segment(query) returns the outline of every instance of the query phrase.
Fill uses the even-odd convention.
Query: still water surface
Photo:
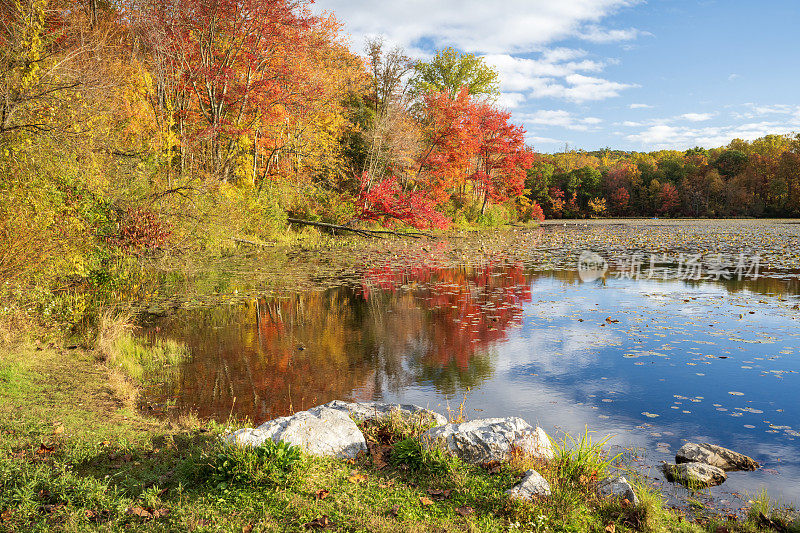
[[[336,399],[414,403],[444,412],[466,398],[467,417],[520,416],[556,435],[563,430],[577,435],[588,427],[600,437],[610,433],[618,445],[641,450],[643,469],[659,484],[663,479],[655,467],[661,460],[674,461],[674,453],[685,440],[717,443],[754,456],[765,468],[753,473],[733,473],[723,486],[711,491],[711,497],[737,505],[730,492],[756,492],[762,487],[791,503],[800,502],[800,351],[797,278],[791,274],[774,275],[752,282],[700,282],[618,279],[610,274],[606,279],[582,284],[575,271],[537,271],[515,261],[449,268],[429,267],[367,269],[327,288],[250,299],[242,303],[176,312],[151,322],[146,334],[182,340],[192,355],[170,381],[153,387],[147,398],[151,405],[193,410],[202,416],[224,419],[233,414],[257,423]]]

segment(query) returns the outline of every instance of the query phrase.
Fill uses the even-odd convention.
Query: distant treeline
[[[537,161],[529,171],[525,186],[532,199],[540,204],[549,218],[620,216],[759,217],[800,217],[800,135],[769,135],[751,142],[735,140],[725,147],[708,150],[699,148],[683,151],[665,150],[647,153],[625,152],[610,149],[590,152],[579,151],[537,156]]]

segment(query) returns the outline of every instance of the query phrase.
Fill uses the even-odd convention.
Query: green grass
[[[417,439],[431,421],[394,418],[378,423],[360,424],[370,444],[392,453],[386,461],[367,455],[352,461],[310,457],[289,446],[269,444],[256,450],[224,447],[219,437],[238,425],[203,423],[191,417],[159,421],[139,414],[117,396],[109,382],[110,370],[90,352],[46,347],[40,350],[28,343],[0,350],[0,531],[304,531],[313,521],[330,523],[333,531],[575,531],[713,531],[724,522],[712,519],[700,526],[665,508],[661,496],[639,484],[636,489],[643,504],[637,508],[597,497],[596,482],[613,467],[599,444],[585,437],[560,442],[556,459],[545,463],[518,454],[505,463],[483,467],[468,465],[438,449],[425,450]],[[504,494],[528,468],[536,468],[550,481],[553,496],[535,501],[512,501]],[[777,519],[775,509],[762,502],[754,505],[750,521],[724,524],[729,531],[765,531],[758,514]],[[120,346],[136,355],[140,347],[122,339]]]

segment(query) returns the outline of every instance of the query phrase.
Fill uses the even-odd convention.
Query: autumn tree
[[[140,7],[145,26],[156,27],[150,33],[152,50],[178,79],[179,102],[168,103],[166,111],[177,113],[185,120],[185,139],[203,160],[207,172],[225,181],[233,180],[242,153],[239,144],[243,135],[254,136],[259,129],[284,121],[288,113],[298,112],[304,98],[316,93],[317,87],[297,60],[308,52],[310,34],[319,20],[310,15],[305,1],[279,0],[222,0],[211,2],[203,0],[179,0],[174,4],[156,0],[150,0]]]
[[[417,147],[417,132],[412,119],[408,113],[410,98],[408,88],[409,76],[413,67],[410,59],[401,48],[397,47],[387,50],[382,39],[377,38],[367,42],[366,48],[371,88],[368,98],[373,108],[372,122],[367,133],[368,153],[363,171],[367,176],[367,187],[371,187],[372,182],[388,174],[401,174],[403,186],[407,185],[406,169],[413,167],[413,162]]]
[[[433,196],[440,205],[448,201],[454,193],[463,201],[470,171],[474,163],[480,140],[480,133],[477,123],[474,119],[474,103],[470,97],[465,87],[454,99],[444,91],[428,94],[424,96],[425,110],[423,126],[423,142],[417,170],[418,175],[424,176]]]
[[[468,95],[486,95],[491,97],[499,95],[499,75],[496,69],[486,64],[485,60],[472,54],[456,52],[452,47],[440,51],[428,62],[417,62],[415,66],[415,76],[413,80],[414,89],[418,94],[445,93],[450,99],[455,99],[465,87]]]
[[[509,112],[499,110],[487,103],[477,103],[472,118],[480,134],[480,142],[478,146],[475,170],[468,178],[474,183],[477,192],[482,195],[481,212],[483,214],[489,201],[501,202],[522,192],[527,171],[532,166],[534,159],[533,153],[525,144],[523,128],[508,122],[511,116]]]
[[[677,188],[670,182],[661,184],[657,191],[657,200],[656,211],[659,213],[669,215],[674,214],[680,205],[680,198]]]

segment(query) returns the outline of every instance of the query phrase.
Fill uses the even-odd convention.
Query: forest
[[[314,16],[308,2],[289,0],[180,0],[170,3],[153,0],[0,0],[0,273],[6,293],[27,283],[58,292],[81,286],[100,286],[124,274],[109,272],[121,260],[160,253],[226,249],[239,240],[266,244],[281,239],[289,218],[340,224],[442,229],[544,220],[548,218],[623,216],[772,217],[800,215],[800,136],[772,135],[751,142],[736,140],[721,148],[632,153],[609,150],[540,154],[525,141],[525,131],[498,103],[500,76],[479,57],[445,48],[427,61],[414,61],[403,51],[374,38],[360,55],[349,50],[348,38],[334,15]]]

